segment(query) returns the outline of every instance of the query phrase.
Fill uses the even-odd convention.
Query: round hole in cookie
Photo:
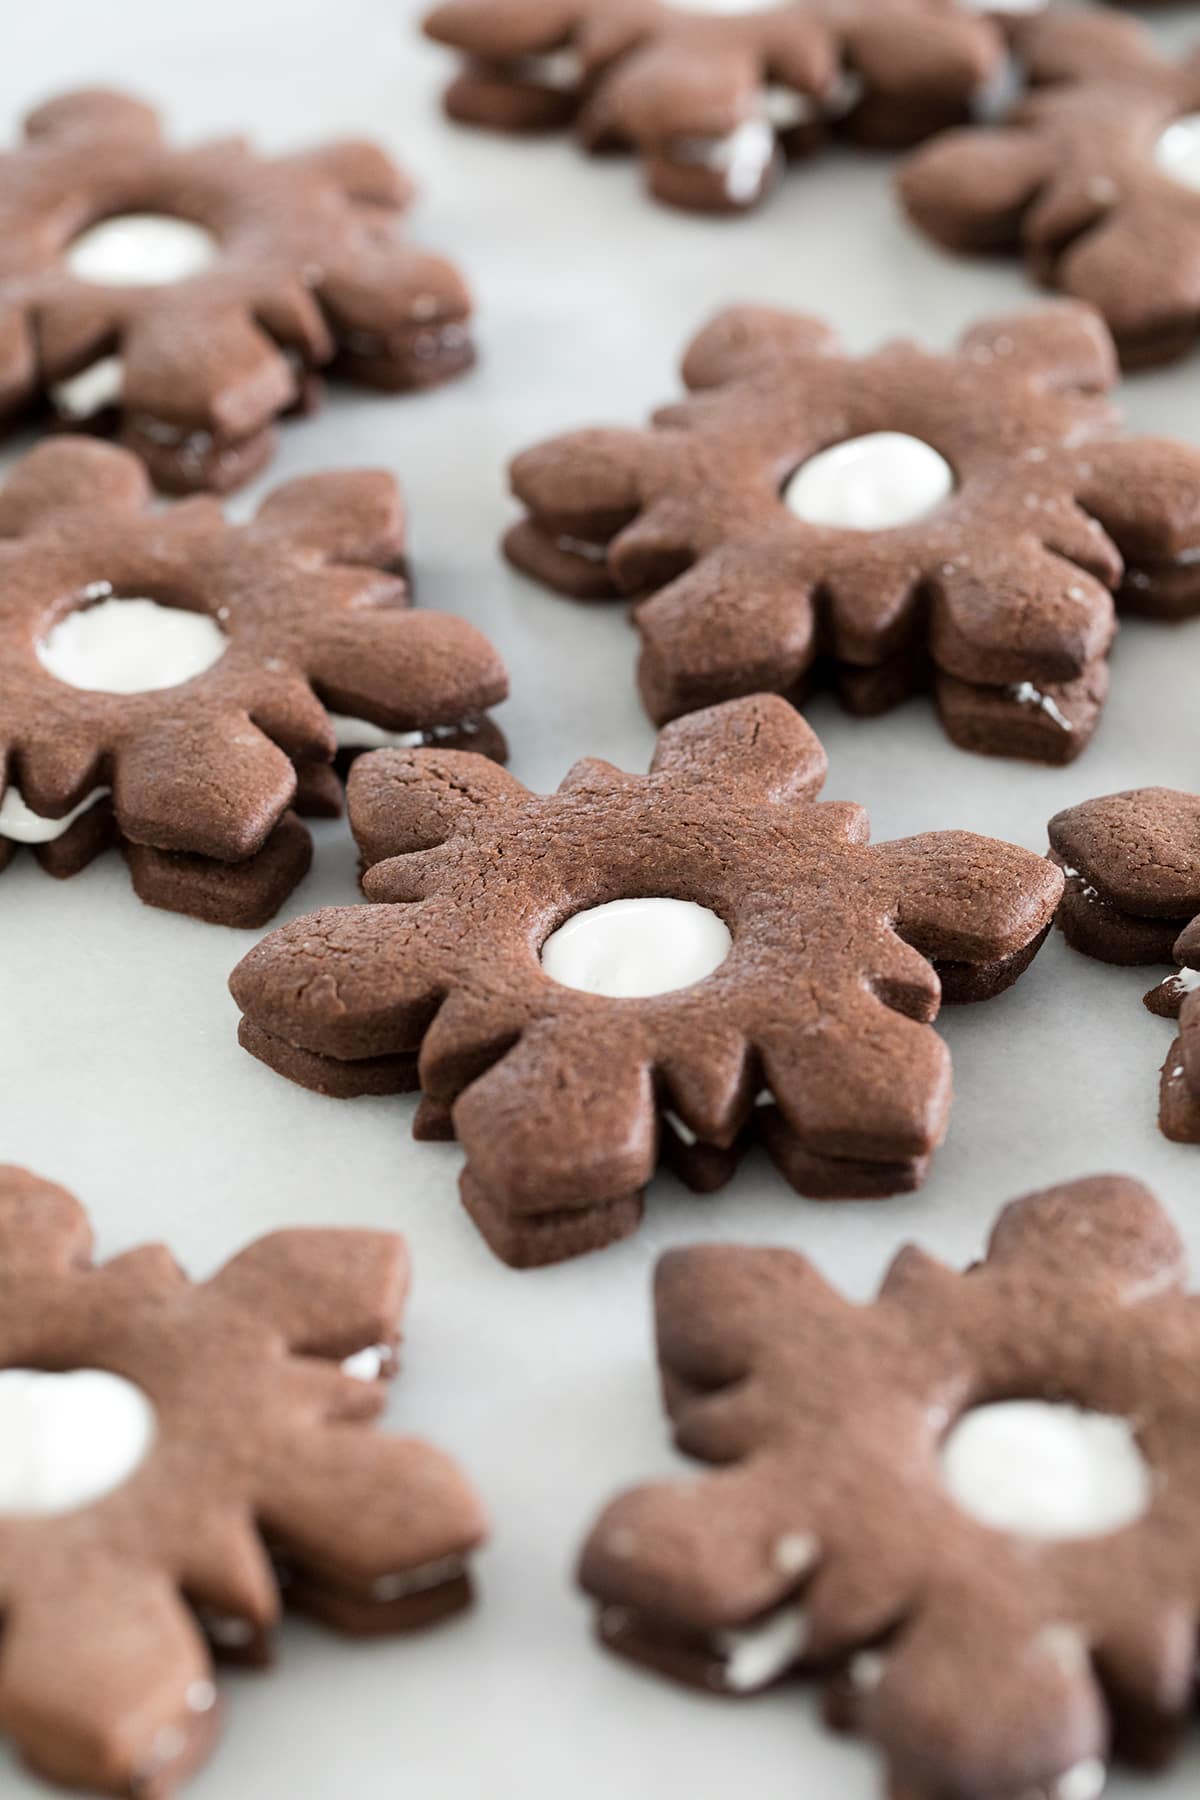
[[[1154,159],[1159,169],[1173,181],[1194,190],[1200,190],[1200,113],[1191,113],[1178,118],[1158,138],[1154,151]]]
[[[546,940],[541,953],[542,970],[553,980],[567,987],[610,998],[643,998],[690,987],[713,973],[728,958],[733,938],[721,917],[696,902],[658,897],[613,900],[573,915]]]
[[[87,228],[68,245],[63,257],[67,271],[81,281],[102,285],[129,286],[170,284],[196,275],[213,265],[219,253],[219,243],[207,230],[187,219],[156,213],[118,213]]]
[[[955,490],[955,475],[949,463],[929,444],[904,432],[880,431],[842,441],[814,455],[798,467],[785,484],[782,497],[786,506],[797,518],[812,525],[867,531],[888,529],[917,522],[935,511]]]
[[[78,689],[128,695],[178,686],[204,672],[220,658],[228,644],[222,630],[209,615],[166,605],[147,597],[109,597],[73,611],[57,622],[36,648],[39,659],[48,672],[67,685]]]
[[[1131,1525],[1147,1511],[1152,1491],[1152,1474],[1127,1420],[1064,1403],[1024,1399],[983,1405],[965,1414],[950,1432],[941,1450],[942,1480],[955,1503],[979,1523],[1015,1535],[1047,1542],[1100,1537]]]
[[[70,1511],[94,1502],[127,1480],[142,1462],[156,1434],[155,1409],[140,1388],[119,1375],[93,1368],[56,1372],[19,1368],[0,1371],[0,1514],[50,1514]]]

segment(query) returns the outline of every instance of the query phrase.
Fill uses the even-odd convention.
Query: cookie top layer
[[[788,1662],[849,1670],[839,1712],[881,1746],[897,1792],[1056,1792],[1063,1776],[1088,1765],[1100,1781],[1110,1749],[1110,1710],[1163,1736],[1192,1714],[1193,1619],[1200,1595],[1197,1357],[1200,1311],[1183,1289],[1186,1263],[1178,1233],[1148,1190],[1130,1178],[1109,1176],[1069,1183],[1017,1201],[1000,1216],[984,1262],[959,1275],[912,1247],[901,1252],[873,1304],[852,1306],[791,1250],[705,1246],[668,1253],[659,1264],[655,1296],[664,1391],[680,1449],[715,1467],[698,1481],[658,1483],[624,1495],[601,1516],[582,1555],[582,1582],[603,1604],[601,1631],[635,1655],[658,1661],[663,1639],[713,1664],[779,1622]],[[939,1464],[956,1426],[1016,1397],[1061,1411],[1068,1402],[1148,1468],[1118,1529],[1058,1538],[986,1525],[956,1498]],[[1007,1470],[1019,1495],[1034,1483],[1032,1459]]]
[[[337,746],[330,712],[365,717],[396,731],[456,722],[503,698],[507,682],[497,653],[465,620],[410,609],[403,579],[404,514],[395,480],[380,470],[302,477],[270,493],[248,524],[229,524],[216,501],[202,497],[155,512],[141,463],[127,451],[76,437],[47,440],[15,464],[0,492],[0,785],[18,782],[24,803],[42,817],[61,819],[98,787],[111,788],[116,821],[125,840],[228,860],[247,858],[260,848],[296,793],[295,762],[331,762]],[[225,646],[215,661],[182,684],[123,694],[67,684],[47,648],[66,619],[86,625],[89,610],[123,600],[181,610]]]
[[[1051,12],[1020,31],[1021,57],[1036,88],[999,127],[948,133],[916,153],[899,174],[900,194],[913,219],[938,240],[959,248],[1026,248],[1037,278],[1095,305],[1106,317],[1127,362],[1163,361],[1191,347],[1200,317],[1192,270],[1200,239],[1200,142],[1195,119],[1200,110],[1200,56],[1194,53],[1176,63],[1163,58],[1146,28],[1133,20],[1095,10]]]
[[[467,319],[471,301],[461,278],[449,264],[405,243],[401,230],[412,187],[380,147],[351,140],[284,157],[260,158],[239,138],[178,151],[165,143],[155,111],[125,94],[98,90],[62,95],[29,115],[24,144],[0,157],[0,414],[16,414],[45,389],[116,353],[121,363],[119,406],[124,423],[240,441],[263,428],[300,398],[299,371],[319,367],[368,338],[382,345],[418,330],[429,334]],[[148,284],[113,282],[94,257],[72,267],[71,248],[92,225],[131,215],[130,227],[151,218],[210,239],[212,260],[180,258],[180,279]]]
[[[396,1343],[408,1283],[403,1242],[392,1234],[344,1230],[283,1230],[248,1246],[207,1282],[192,1284],[162,1246],[145,1246],[94,1266],[87,1217],[69,1193],[12,1167],[0,1171],[0,1384],[17,1370],[42,1371],[48,1395],[55,1376],[84,1370],[95,1393],[137,1392],[153,1417],[132,1471],[91,1503],[60,1511],[0,1510],[0,1570],[7,1624],[5,1730],[32,1764],[64,1784],[131,1792],[151,1781],[164,1793],[193,1745],[195,1719],[213,1708],[212,1666],[192,1608],[269,1630],[281,1606],[271,1556],[355,1590],[472,1550],[484,1530],[479,1504],[456,1467],[434,1447],[370,1430],[385,1390],[337,1367],[354,1354]],[[41,1421],[72,1433],[66,1442],[41,1441],[43,1459],[80,1460],[91,1451],[81,1434],[86,1421],[61,1391]],[[3,1414],[7,1431],[19,1424],[11,1405]]]
[[[633,776],[591,759],[576,765],[553,796],[534,795],[493,764],[466,753],[382,751],[358,762],[349,781],[349,807],[372,907],[331,908],[270,934],[233,972],[232,993],[254,1027],[306,1052],[349,1060],[419,1052],[423,1091],[449,1108],[474,1181],[507,1213],[526,1216],[599,1205],[645,1186],[656,1165],[659,1098],[704,1142],[729,1145],[750,1116],[757,1090],[768,1087],[798,1139],[816,1154],[898,1159],[925,1156],[941,1139],[949,1101],[948,1051],[931,1026],[942,997],[933,961],[989,966],[1029,948],[1050,923],[1063,886],[1060,872],[1026,851],[966,832],[941,832],[872,847],[865,812],[851,804],[817,804],[826,761],[816,736],[782,699],[758,696],[694,715],[662,731],[649,776]],[[690,985],[618,999],[555,980],[542,959],[546,943],[569,921],[618,901],[652,898],[688,903],[722,921],[731,942]]]
[[[552,439],[515,459],[511,484],[531,518],[510,537],[510,551],[523,568],[569,590],[581,546],[609,588],[638,596],[642,692],[656,720],[755,685],[788,692],[821,653],[849,666],[871,667],[926,649],[938,670],[970,684],[1069,683],[1104,656],[1114,631],[1113,591],[1122,580],[1123,558],[1164,566],[1200,543],[1200,452],[1179,442],[1122,436],[1105,396],[1117,377],[1112,342],[1097,313],[1082,305],[1060,303],[979,323],[946,355],[898,341],[860,359],[847,355],[828,326],[806,315],[745,306],[722,313],[692,342],[683,364],[692,398],[658,412],[651,431],[590,429]],[[861,447],[880,435],[914,440],[949,466],[950,495],[899,524],[863,530],[791,507],[795,484],[824,452]]]
[[[1144,788],[1091,800],[1060,812],[1049,823],[1050,844],[1064,863],[1084,876],[1100,896],[1124,912],[1140,918],[1189,919],[1200,912],[1200,797],[1167,788]]]

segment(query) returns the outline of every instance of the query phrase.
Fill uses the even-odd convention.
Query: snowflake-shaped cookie
[[[851,712],[879,713],[919,687],[931,687],[946,733],[964,748],[1064,764],[1082,751],[1095,727],[1107,689],[1115,594],[1143,611],[1177,617],[1200,606],[1200,450],[1165,439],[1123,437],[1105,395],[1117,376],[1111,341],[1096,313],[1080,305],[1060,303],[976,325],[948,355],[898,341],[862,359],[847,356],[826,326],[804,315],[743,307],[720,314],[691,344],[683,368],[691,399],[657,413],[652,430],[587,430],[552,439],[515,459],[511,483],[529,515],[508,534],[507,553],[520,569],[575,597],[636,596],[642,697],[657,722],[738,693],[767,689],[796,694],[825,666]]]
[[[461,1607],[469,1598],[467,1559],[484,1532],[479,1504],[457,1468],[431,1445],[371,1431],[386,1389],[373,1375],[391,1366],[408,1281],[403,1241],[389,1234],[351,1230],[287,1230],[258,1240],[203,1284],[191,1284],[162,1245],[146,1246],[94,1267],[87,1216],[69,1193],[11,1167],[0,1171],[0,1568],[5,1628],[0,1664],[2,1729],[35,1769],[68,1787],[162,1797],[205,1755],[216,1719],[211,1650],[229,1649],[245,1660],[265,1660],[282,1599],[353,1634],[404,1630]]]
[[[942,999],[984,999],[1006,987],[1026,968],[1048,927],[1061,891],[1061,873],[1026,851],[969,833],[939,832],[871,848],[861,807],[814,803],[825,773],[825,754],[805,722],[780,698],[757,696],[694,716],[663,731],[649,776],[633,776],[591,759],[577,764],[553,796],[534,795],[486,759],[447,751],[385,752],[359,761],[350,777],[350,818],[363,856],[368,907],[328,908],[272,933],[241,962],[231,980],[247,1049],[302,1084],[343,1095],[420,1085],[427,1097],[418,1134],[456,1133],[467,1156],[461,1191],[468,1211],[499,1256],[523,1266],[599,1247],[634,1230],[661,1147],[692,1186],[712,1188],[728,1177],[753,1119],[785,1176],[799,1192],[820,1197],[881,1196],[917,1186],[945,1130],[951,1093],[948,1049],[931,1027]]]
[[[55,98],[28,117],[23,145],[0,156],[0,416],[14,417],[45,399],[63,420],[118,432],[167,491],[228,490],[259,472],[273,453],[275,419],[315,399],[312,372],[328,365],[355,381],[387,389],[424,387],[470,365],[469,296],[458,273],[446,262],[408,245],[401,234],[411,186],[379,146],[349,141],[269,160],[255,155],[243,139],[228,139],[185,151],[166,145],[154,110],[119,92],[87,91]]]
[[[577,121],[581,139],[590,150],[632,149],[640,155],[651,192],[670,204],[719,212],[745,210],[763,199],[787,161],[811,155],[835,132],[874,146],[906,146],[964,116],[1002,63],[1003,41],[995,26],[956,0],[792,0],[786,5],[663,4],[653,0],[446,0],[425,21],[428,34],[462,53],[467,61],[445,97],[448,113],[460,121],[507,130],[546,130]]]
[[[507,691],[502,663],[485,638],[459,618],[409,609],[402,567],[405,523],[396,483],[384,472],[356,471],[294,479],[267,497],[250,523],[232,526],[207,496],[152,512],[146,472],[134,454],[87,438],[47,439],[14,466],[0,496],[0,866],[25,842],[53,875],[73,875],[114,839],[124,845],[142,899],[228,924],[264,924],[306,871],[309,835],[291,814],[300,768],[307,810],[335,810],[341,799],[333,759],[398,733],[402,742],[445,736],[499,753],[503,742],[482,711]]]
[[[899,174],[900,193],[911,216],[930,235],[953,249],[1024,250],[1035,279],[1094,304],[1103,314],[1129,367],[1168,361],[1192,347],[1200,322],[1200,55],[1172,63],[1161,56],[1147,30],[1134,20],[1066,8],[1037,21],[1022,38],[1022,57],[1038,89],[996,128],[945,134],[914,155]]]
[[[1162,1067],[1159,1122],[1165,1135],[1179,1142],[1200,1143],[1200,796],[1164,788],[1132,790],[1078,804],[1054,816],[1049,826],[1052,859],[1065,871],[1066,887],[1058,918],[1065,937],[1077,949],[1102,961],[1129,966],[1175,963],[1177,969],[1145,997],[1150,1011],[1180,1021],[1180,1031]]]
[[[748,1693],[797,1668],[833,1675],[832,1714],[879,1744],[898,1800],[1097,1800],[1111,1751],[1150,1763],[1164,1761],[1195,1704],[1195,1621],[1200,1602],[1200,1394],[1195,1379],[1200,1323],[1196,1299],[1183,1295],[1183,1247],[1155,1197],[1130,1178],[1097,1177],[1029,1196],[1001,1214],[985,1262],[960,1276],[913,1247],[900,1252],[875,1302],[856,1307],[833,1291],[807,1260],[788,1250],[701,1246],[668,1253],[657,1269],[657,1320],[664,1395],[681,1449],[716,1468],[702,1479],[662,1482],[624,1495],[602,1515],[583,1552],[582,1583],[600,1601],[599,1632],[609,1645],[676,1676],[728,1693]]]

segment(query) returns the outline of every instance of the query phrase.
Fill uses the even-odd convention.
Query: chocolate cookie
[[[544,131],[575,123],[589,151],[632,150],[640,157],[651,193],[672,205],[720,213],[745,211],[762,201],[787,163],[812,155],[834,134],[873,146],[904,147],[963,117],[1003,63],[1003,38],[979,11],[950,0],[796,0],[780,5],[664,4],[657,0],[444,0],[425,21],[428,35],[462,53],[465,64],[445,96],[448,114],[462,122],[508,131]]]
[[[1200,1143],[1200,797],[1165,788],[1146,788],[1090,801],[1062,811],[1049,822],[1052,859],[1064,870],[1067,885],[1057,918],[1064,935],[1075,948],[1099,960],[1123,965],[1177,964],[1176,970],[1145,997],[1149,1010],[1180,1021],[1180,1034],[1168,1053],[1161,1080],[1160,1123],[1165,1136],[1180,1142]]]
[[[760,695],[697,715],[663,730],[649,777],[632,776],[590,759],[575,765],[555,795],[537,796],[481,757],[438,751],[384,752],[360,760],[351,775],[348,803],[371,907],[328,908],[271,934],[242,960],[231,979],[246,1048],[300,1084],[339,1095],[423,1088],[417,1136],[457,1135],[466,1154],[462,1200],[494,1251],[517,1267],[545,1263],[605,1245],[635,1230],[660,1153],[692,1187],[708,1190],[728,1179],[748,1138],[759,1134],[792,1187],[811,1197],[878,1197],[917,1187],[946,1128],[950,1099],[949,1052],[931,1027],[942,999],[984,999],[1014,982],[1038,950],[1061,894],[1061,874],[1026,851],[969,833],[939,832],[871,848],[861,807],[815,803],[827,766],[819,741],[784,700]]]
[[[1129,367],[1169,361],[1192,348],[1200,321],[1200,292],[1192,273],[1200,243],[1200,54],[1175,62],[1164,59],[1146,29],[1133,20],[1090,10],[1051,12],[1021,33],[1021,51],[1036,91],[995,128],[946,134],[914,155],[899,174],[899,192],[910,215],[931,237],[954,250],[1024,250],[1034,279],[1092,303],[1103,313]]]
[[[16,463],[0,493],[0,871],[23,843],[54,876],[73,875],[113,842],[125,848],[136,890],[147,902],[230,925],[264,925],[303,876],[312,854],[309,835],[289,808],[338,811],[341,791],[334,762],[378,741],[421,742],[444,737],[500,754],[504,742],[482,710],[507,692],[503,665],[485,638],[459,618],[411,610],[403,578],[404,517],[396,482],[386,472],[349,472],[294,479],[267,497],[250,523],[231,526],[210,497],[152,512],[146,472],[131,452],[82,438],[49,439]]]
[[[116,434],[142,457],[157,485],[169,492],[228,491],[260,472],[273,455],[275,419],[316,403],[315,371],[327,367],[356,382],[391,390],[427,387],[459,373],[472,362],[469,292],[449,263],[408,245],[401,234],[412,186],[379,146],[352,140],[270,160],[255,155],[241,138],[183,151],[168,147],[153,109],[119,92],[89,91],[60,96],[29,115],[22,146],[0,157],[0,417],[12,418],[44,403],[65,423]]]
[[[354,1229],[279,1231],[248,1246],[206,1283],[192,1284],[161,1245],[147,1245],[95,1267],[87,1216],[69,1193],[18,1169],[0,1169],[0,1561],[5,1603],[3,1730],[32,1767],[65,1787],[162,1797],[208,1753],[217,1719],[212,1652],[263,1663],[282,1602],[357,1636],[410,1629],[461,1608],[469,1600],[468,1559],[485,1532],[481,1507],[459,1470],[436,1448],[369,1429],[383,1408],[407,1289],[407,1254],[398,1236]]]
[[[830,329],[808,316],[753,307],[722,312],[689,347],[682,372],[693,397],[655,414],[653,430],[587,430],[552,439],[515,459],[511,485],[529,515],[508,534],[506,552],[519,569],[575,598],[637,597],[641,695],[656,722],[740,693],[769,688],[802,698],[814,679],[831,681],[852,713],[880,713],[919,688],[930,688],[947,734],[964,749],[1065,764],[1081,752],[1095,728],[1107,690],[1115,595],[1126,605],[1166,618],[1200,611],[1200,450],[1167,439],[1123,437],[1106,395],[1117,375],[1111,340],[1098,316],[1085,306],[1060,303],[976,325],[948,355],[898,341],[861,360],[845,354]]]
[[[582,1553],[581,1582],[599,1603],[599,1636],[610,1648],[720,1694],[747,1695],[801,1669],[826,1678],[832,1722],[861,1731],[880,1747],[895,1800],[1098,1800],[1112,1753],[1154,1767],[1167,1759],[1195,1708],[1195,1615],[1200,1602],[1199,1311],[1183,1290],[1185,1259],[1177,1233],[1149,1191],[1131,1179],[1111,1175],[1066,1184],[1015,1202],[999,1217],[985,1261],[961,1276],[912,1246],[899,1254],[873,1304],[852,1306],[794,1251],[709,1245],[670,1252],[657,1266],[656,1307],[663,1391],[678,1447],[714,1469],[697,1480],[661,1482],[623,1495],[601,1516]]]

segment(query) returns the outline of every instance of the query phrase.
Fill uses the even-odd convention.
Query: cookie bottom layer
[[[1083,954],[1109,964],[1134,967],[1175,963],[1175,946],[1191,919],[1143,918],[1126,913],[1099,895],[1085,873],[1068,867],[1056,852],[1050,851],[1049,860],[1064,868],[1067,883],[1056,921],[1068,943]],[[1159,1125],[1166,1138],[1179,1143],[1200,1144],[1200,1091],[1191,1077],[1182,1035],[1175,1038],[1160,1074]],[[1196,972],[1177,969],[1143,996],[1146,1009],[1160,1017],[1176,1020],[1194,1004],[1194,991],[1182,978]]]
[[[477,358],[467,317],[411,325],[386,333],[375,333],[368,330],[342,330],[331,373],[355,384],[391,393],[424,391],[456,377],[472,367]]]
[[[1119,608],[1124,612],[1170,623],[1186,621],[1200,613],[1200,559],[1194,555],[1166,563],[1146,563],[1128,567],[1119,596]]]
[[[169,441],[154,421],[125,420],[118,434],[118,441],[143,461],[157,490],[178,496],[200,492],[226,494],[245,485],[266,468],[274,457],[278,437],[272,426],[239,439],[221,439],[205,428],[179,434]]]
[[[0,872],[7,868],[18,852],[27,848],[44,871],[56,879],[68,879],[79,873],[100,855],[120,842],[110,802],[106,797],[89,808],[61,836],[46,843],[26,846],[0,836]]]
[[[494,1253],[513,1268],[541,1267],[604,1248],[636,1232],[645,1211],[645,1191],[637,1190],[594,1205],[543,1212],[515,1212],[493,1200],[468,1166],[459,1178],[463,1205]],[[761,1132],[770,1156],[788,1183],[799,1195],[812,1200],[881,1200],[919,1188],[927,1173],[930,1157],[885,1162],[823,1156],[800,1145],[776,1108],[761,1108]],[[663,1134],[662,1165],[677,1174],[694,1193],[713,1193],[727,1185],[752,1137],[748,1132],[735,1148],[683,1143],[667,1126]]]
[[[578,116],[581,95],[577,86],[556,87],[521,74],[515,66],[469,61],[447,87],[443,102],[446,115],[457,123],[519,134],[541,134],[565,129]]]
[[[244,1049],[275,1072],[298,1085],[325,1096],[344,1099],[416,1092],[419,1086],[416,1054],[342,1060],[301,1049],[266,1031],[244,1017],[239,1021],[238,1040]]]
[[[307,829],[293,812],[286,813],[257,854],[241,862],[229,862],[187,853],[165,851],[121,840],[108,800],[98,802],[55,841],[30,847],[39,865],[56,880],[72,878],[108,849],[119,846],[126,859],[134,891],[145,904],[231,927],[254,929],[267,924],[308,872],[312,858],[312,841]],[[0,838],[0,873],[5,869],[22,846]]]
[[[727,1700],[744,1700],[782,1685],[806,1680],[820,1683],[822,1715],[827,1728],[841,1735],[863,1735],[868,1728],[867,1704],[884,1671],[887,1646],[866,1646],[848,1659],[819,1661],[805,1654],[806,1629],[802,1598],[794,1598],[763,1617],[706,1633],[621,1603],[598,1602],[594,1631],[601,1646],[623,1659],[671,1681]],[[1182,1737],[1181,1720],[1155,1711],[1139,1717],[1110,1698],[1117,1754],[1132,1767],[1156,1772],[1166,1765]],[[899,1772],[894,1766],[889,1770],[887,1792],[891,1800],[955,1800],[966,1791],[923,1773]],[[1038,1786],[1022,1785],[1020,1792],[1030,1800],[1048,1800],[1052,1794],[1066,1795],[1073,1771],[1069,1769],[1060,1778]],[[1087,1794],[1100,1791],[1093,1785],[1098,1765],[1088,1761],[1075,1766],[1088,1774]],[[1005,1786],[1003,1800],[1015,1800],[1016,1790]],[[743,1660],[749,1646],[752,1660]]]
[[[1126,913],[1102,897],[1090,883],[1086,873],[1070,867],[1052,850],[1048,859],[1064,870],[1067,885],[1055,920],[1066,941],[1078,951],[1094,959],[1118,966],[1146,966],[1173,963],[1175,942],[1188,923],[1188,919],[1143,918]]]
[[[579,121],[581,146],[594,155],[615,151],[637,155],[641,149],[648,190],[661,202],[683,210],[723,214],[745,213],[762,203],[787,163],[807,158],[841,136],[867,148],[906,149],[943,129],[966,122],[970,110],[958,93],[930,94],[914,98],[867,94],[846,114],[776,130],[774,151],[759,170],[753,168],[738,182],[720,162],[723,140],[711,139],[712,159],[704,153],[710,139],[682,137],[678,149],[666,144],[639,146],[614,129],[608,117],[587,111],[588,85],[585,79],[553,81],[540,76],[539,65],[554,59],[534,57],[506,62],[467,58],[447,88],[443,103],[447,116],[458,123],[508,133],[534,135],[562,130]]]
[[[366,1584],[314,1572],[284,1555],[274,1557],[276,1578],[288,1611],[303,1614],[350,1637],[368,1638],[416,1631],[468,1609],[474,1597],[470,1572],[462,1556],[451,1556],[421,1569],[401,1571]],[[202,1606],[197,1609],[197,1621],[215,1658],[227,1666],[265,1670],[274,1662],[272,1626]]]
[[[680,210],[720,215],[748,212],[759,206],[777,184],[785,165],[783,150],[777,145],[774,151],[754,173],[753,178],[740,182],[731,178],[731,171],[697,157],[693,159],[665,154],[646,155],[642,165],[648,191],[659,201]]]
[[[622,597],[608,570],[606,541],[573,535],[570,531],[555,532],[550,526],[526,517],[509,527],[501,543],[505,556],[519,572],[567,597],[582,600],[616,600]]]
[[[730,1146],[724,1147],[682,1136],[670,1117],[663,1116],[660,1135],[660,1160],[663,1167],[669,1170],[694,1193],[704,1195],[718,1192],[732,1179],[742,1158],[753,1143],[753,1134],[749,1124]]]
[[[759,1128],[771,1158],[790,1185],[802,1197],[815,1200],[881,1200],[918,1189],[928,1173],[933,1147],[926,1154],[883,1160],[849,1156],[828,1156],[811,1150],[798,1139],[777,1105],[759,1108]]]
[[[614,1198],[598,1205],[534,1214],[516,1214],[495,1204],[467,1167],[460,1176],[460,1194],[464,1208],[494,1253],[510,1267],[521,1269],[549,1266],[608,1246],[633,1234],[643,1220],[644,1194],[641,1190]]]
[[[344,810],[344,783],[355,760],[367,751],[342,749],[333,763],[297,762],[297,786],[292,806],[254,857],[234,863],[124,842],[116,825],[109,799],[98,800],[57,839],[27,847],[0,836],[0,872],[7,868],[19,850],[29,848],[46,873],[62,880],[76,875],[107,850],[119,846],[126,856],[135,890],[144,903],[228,926],[252,929],[267,924],[311,868],[312,841],[300,818],[338,818]],[[451,726],[432,726],[423,734],[426,742],[441,748],[472,751],[503,764],[509,751],[502,731],[487,714]],[[295,1074],[302,1085],[318,1085]],[[401,1091],[393,1087],[368,1091]]]
[[[250,482],[270,464],[277,450],[277,433],[273,421],[241,437],[223,436],[206,420],[189,424],[142,415],[123,416],[118,408],[109,405],[88,418],[55,418],[56,428],[114,438],[141,458],[159,492],[178,495],[200,493],[228,494]],[[340,332],[336,355],[328,371],[357,384],[389,392],[421,391],[451,379],[471,368],[476,358],[467,315],[457,318],[415,321],[384,334],[346,328]],[[285,418],[309,416],[319,410],[324,394],[324,374],[303,368],[297,372],[295,398],[278,416]]]
[[[518,1213],[495,1202],[468,1166],[459,1180],[463,1205],[495,1253],[513,1267],[543,1266],[605,1247],[634,1232],[644,1213],[644,1190],[635,1190],[586,1206]],[[799,1143],[776,1105],[762,1105],[753,1112],[770,1155],[795,1192],[812,1199],[880,1199],[918,1188],[925,1177],[932,1153],[890,1160],[820,1155]],[[311,1091],[339,1100],[419,1091],[417,1053],[343,1060],[293,1046],[242,1016],[237,1034],[241,1047],[278,1074]],[[696,1193],[712,1193],[727,1185],[756,1134],[750,1125],[729,1145],[711,1144],[682,1136],[669,1120],[662,1121],[660,1161]],[[1000,962],[967,970],[964,980],[979,987],[965,998],[984,998],[1010,984],[1033,957],[1045,933],[1036,942]],[[419,1110],[413,1133],[423,1141],[454,1141],[451,1106],[425,1097]]]
[[[349,1636],[364,1638],[397,1634],[421,1629],[467,1610],[473,1602],[473,1589],[468,1570],[460,1564],[442,1577],[404,1592],[408,1578],[402,1571],[394,1579],[396,1593],[388,1593],[392,1578],[385,1578],[366,1590],[286,1564],[283,1573],[287,1607]]]
[[[1059,683],[1024,681],[994,687],[964,682],[939,670],[934,677],[935,702],[943,727],[951,741],[965,750],[1059,766],[1073,762],[1088,745],[1096,729],[1109,689],[1109,666],[1106,657],[1098,659],[1076,679]]]
[[[1190,1083],[1185,1063],[1183,1037],[1177,1037],[1170,1048],[1161,1073],[1159,1119],[1162,1134],[1174,1142],[1200,1145],[1200,1095]]]
[[[1194,312],[1180,321],[1164,321],[1158,328],[1135,334],[1114,329],[1113,333],[1122,369],[1137,370],[1160,366],[1174,362],[1190,354],[1196,344],[1198,332]]]
[[[1062,683],[1028,680],[995,685],[965,682],[933,666],[924,650],[909,650],[872,665],[851,664],[820,656],[788,696],[801,708],[812,693],[831,688],[845,709],[856,716],[876,718],[921,692],[931,693],[946,735],[961,749],[1064,767],[1081,754],[1095,733],[1109,689],[1108,656],[1100,656],[1073,679]],[[575,600],[613,600],[621,597],[608,565],[608,546],[621,523],[594,517],[567,520],[528,515],[510,528],[502,546],[509,561],[523,574]],[[650,717],[659,725],[693,711],[756,691],[779,691],[764,667],[723,667],[715,674],[684,675],[659,658],[652,641],[645,639],[637,675],[642,698]]]
[[[260,852],[240,863],[223,863],[210,858],[130,844],[123,846],[135,892],[144,903],[212,923],[251,930],[266,925],[310,870],[313,843],[307,829],[292,812],[282,818]]]
[[[943,1002],[947,1004],[973,1004],[995,998],[1016,983],[1033,961],[1050,933],[1053,920],[1026,945],[1004,957],[990,962],[973,963],[934,961],[933,965],[941,981]]]
[[[608,1650],[669,1680],[727,1698],[745,1698],[744,1692],[729,1684],[727,1658],[722,1654],[716,1635],[690,1631],[619,1604],[600,1604],[594,1624],[597,1639]],[[793,1667],[784,1667],[771,1681],[760,1684],[754,1692],[777,1684],[793,1674]]]

